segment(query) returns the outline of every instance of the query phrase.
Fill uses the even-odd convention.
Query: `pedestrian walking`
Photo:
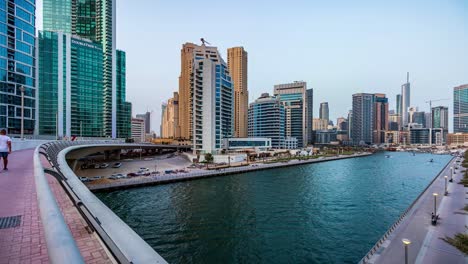
[[[4,170],[8,170],[7,166],[8,164],[8,154],[12,153],[11,152],[11,138],[7,136],[6,135],[6,130],[4,129],[3,128],[0,132],[0,157],[3,158]]]

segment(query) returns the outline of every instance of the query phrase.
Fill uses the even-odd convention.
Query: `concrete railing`
[[[42,222],[44,229],[45,238],[50,262],[59,264],[64,263],[78,264],[85,263],[72,235],[67,225],[49,185],[40,159],[39,152],[40,147],[39,146],[35,148],[34,157],[34,174],[36,186],[38,205]]]
[[[97,147],[116,146],[116,142],[106,141],[84,142],[86,141],[57,141],[45,144],[37,149],[35,155],[35,159],[39,160],[39,150],[48,157],[49,161],[54,168],[56,176],[61,179],[61,183],[67,193],[91,229],[98,235],[117,261],[120,263],[168,263],[124,222],[92,193],[89,190],[77,177],[67,163],[66,158],[67,154],[71,151],[83,148]],[[63,221],[63,217],[60,213],[48,216],[55,221]],[[49,255],[56,254],[57,248],[52,240]],[[71,234],[64,231],[62,235],[65,239],[74,241]],[[80,263],[72,260],[56,262],[57,263]],[[43,199],[44,193],[38,191],[38,199]],[[137,144],[122,144],[119,145],[133,146],[138,147]],[[54,231],[53,226],[44,226],[49,229]],[[65,252],[71,251],[71,248],[66,248]],[[48,202],[47,207],[53,207]],[[41,215],[43,222],[47,221]],[[49,247],[49,240],[47,244]]]

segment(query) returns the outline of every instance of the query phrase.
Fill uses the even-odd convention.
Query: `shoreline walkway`
[[[293,160],[286,162],[282,162],[266,164],[254,164],[254,166],[234,167],[216,170],[209,170],[201,172],[197,172],[176,174],[165,174],[161,175],[140,177],[135,179],[124,180],[112,183],[96,184],[88,184],[87,187],[92,191],[104,191],[108,190],[138,187],[148,185],[154,185],[175,182],[193,180],[202,178],[222,176],[234,174],[245,173],[254,171],[278,168],[315,163],[337,160],[361,157],[372,155],[372,153],[360,153],[362,154],[344,155],[305,160]]]
[[[5,225],[0,226],[0,264],[13,263],[49,263],[49,259],[44,234],[43,226],[40,219],[34,175],[33,162],[34,149],[27,149],[13,152],[9,157],[9,171],[0,171],[0,218],[19,216],[14,225]],[[110,253],[104,248],[95,233],[89,234],[86,228],[87,224],[76,209],[60,184],[51,176],[47,176],[48,182],[57,201],[68,226],[75,240],[86,263],[113,263],[109,257]],[[43,163],[46,168],[50,166],[44,158]]]
[[[463,253],[443,240],[446,236],[452,237],[457,233],[465,233],[468,217],[467,213],[463,209],[466,203],[467,196],[466,192],[467,188],[457,183],[463,178],[462,168],[460,164],[460,170],[455,170],[457,166],[456,159],[452,159],[431,184],[419,198],[400,223],[370,258],[364,263],[377,263],[381,264],[398,263],[404,263],[405,259],[405,253],[402,239],[407,238],[412,242],[408,247],[408,257],[409,263],[418,263],[422,264],[439,263],[447,263],[456,264],[468,263],[468,260]],[[437,193],[436,200],[439,219],[434,227],[431,223],[431,214],[434,210],[434,197],[433,193]],[[450,167],[453,167],[457,174],[453,174],[453,182],[447,181],[448,196],[444,196],[445,188],[445,175],[450,179]]]

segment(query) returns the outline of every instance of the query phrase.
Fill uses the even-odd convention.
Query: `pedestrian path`
[[[445,187],[445,175],[450,179],[450,166],[456,167],[455,160],[452,160],[450,165],[443,170],[415,204],[406,217],[384,243],[378,251],[367,263],[405,263],[405,253],[402,239],[409,239],[411,243],[408,248],[408,263],[451,263],[455,264],[460,263],[466,263],[465,256],[459,251],[441,239],[447,236],[453,237],[454,233],[465,232],[465,227],[467,216],[463,211],[466,200],[466,188],[462,185],[458,183],[462,177],[461,171],[456,169],[457,173],[453,175],[453,183],[447,182],[448,195],[444,197]],[[435,227],[431,223],[431,214],[434,210],[434,193],[437,193],[436,199],[437,213],[440,217]]]
[[[3,228],[0,225],[0,264],[7,263],[49,263],[47,248],[45,241],[43,226],[40,219],[35,186],[33,163],[33,157],[34,149],[29,149],[13,152],[9,157],[10,162],[9,167],[9,171],[0,171],[0,224],[2,218],[7,217],[20,216],[21,220],[16,227],[10,226]],[[82,255],[86,263],[111,263],[108,253],[94,233],[89,234],[86,228],[86,223],[74,206],[59,183],[52,176],[47,176],[49,184],[63,214],[68,226],[76,241]],[[46,168],[50,166],[44,158],[43,163]]]

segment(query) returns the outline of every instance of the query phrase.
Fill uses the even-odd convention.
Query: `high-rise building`
[[[338,119],[337,117],[337,124],[336,122],[337,129],[342,131],[344,130],[348,130],[348,124],[347,119],[343,117],[339,117]]]
[[[145,123],[144,119],[134,118],[132,118],[131,121],[131,138],[136,142],[144,142],[146,133],[145,132]]]
[[[350,138],[354,144],[372,144],[373,142],[374,117],[375,109],[375,98],[374,94],[362,93],[353,94],[352,111],[351,137]]]
[[[56,37],[57,45],[65,49],[56,51],[58,58],[64,58],[64,62],[56,62],[65,68],[65,76],[58,77],[55,83],[64,81],[65,89],[70,86],[71,76],[69,64],[74,60],[81,61],[81,53],[72,54],[73,45],[80,41],[90,43],[91,46],[98,45],[100,50],[100,62],[95,57],[86,59],[101,64],[102,69],[94,74],[102,76],[101,100],[96,101],[97,108],[102,108],[102,117],[101,128],[104,136],[123,137],[130,135],[128,122],[131,117],[131,105],[125,101],[125,52],[116,50],[116,23],[115,16],[116,10],[115,1],[107,0],[71,1],[67,0],[43,0],[44,14],[44,28],[43,37],[53,36],[52,32],[64,37]],[[44,58],[43,63],[55,64],[52,60],[47,60],[46,53],[54,51],[55,46],[51,48],[43,45],[39,45],[39,54]],[[43,83],[45,90],[55,91],[54,84]],[[77,94],[78,101],[87,95]],[[72,116],[87,114],[79,113],[72,112]],[[39,75],[42,75],[42,67],[39,67]],[[70,44],[72,37],[76,43]],[[49,69],[49,74],[55,69]],[[65,136],[70,131],[66,129]],[[82,111],[78,107],[75,111]],[[84,85],[83,83],[79,83],[77,86]],[[51,32],[50,36],[45,32]],[[98,89],[97,85],[92,89]],[[42,93],[41,88],[38,93]],[[57,94],[62,92],[56,91]]]
[[[178,100],[179,102],[178,93],[174,91],[174,96],[168,100],[167,104],[163,104],[163,109],[161,123],[161,138],[178,138],[177,127],[178,121],[179,107]]]
[[[436,107],[432,107],[432,128],[441,128],[445,130],[448,130],[448,107],[442,106],[438,106]]]
[[[420,124],[424,127],[426,127],[426,121],[425,112],[419,111],[415,111],[417,112],[413,112],[410,116],[410,123],[413,123]]]
[[[328,124],[327,120],[318,118],[314,118],[313,121],[313,131],[326,130],[328,129]]]
[[[192,119],[192,109],[193,105],[192,98],[192,85],[191,78],[193,70],[193,63],[195,56],[195,49],[198,49],[198,57],[204,57],[202,52],[200,52],[201,47],[195,44],[191,43],[184,43],[181,52],[181,70],[179,78],[179,125],[180,137],[187,140],[192,138],[192,128],[193,124]]]
[[[408,109],[410,106],[410,88],[409,75],[409,71],[407,74],[407,82],[401,86],[401,119],[402,125],[401,123],[401,128],[403,128],[408,125],[409,118],[408,115]]]
[[[352,141],[351,134],[352,127],[353,123],[353,111],[351,110],[349,110],[348,115],[348,140],[351,141]]]
[[[312,134],[313,128],[313,89],[311,88],[306,90],[307,114],[306,120],[307,130],[308,144],[311,144],[313,141],[313,132]]]
[[[425,122],[424,127],[427,128],[432,128],[432,113],[430,112],[428,113],[424,113],[425,119],[424,117]]]
[[[286,121],[285,125],[286,133],[286,138],[296,138],[298,143],[298,147],[301,148],[307,145],[308,136],[307,135],[307,125],[306,121],[307,115],[307,110],[306,93],[307,87],[306,82],[299,82],[297,81],[292,83],[275,85],[274,88],[274,95],[279,97],[280,101],[285,104]]]
[[[248,55],[243,47],[234,47],[228,49],[228,64],[229,72],[232,78],[234,89],[234,137],[238,137],[243,138],[247,137],[248,132]]]
[[[167,104],[168,103],[164,102],[161,105],[161,113],[160,130],[160,136],[161,138],[165,138],[164,136],[166,132],[166,128],[167,129],[164,124],[164,119],[166,114]]]
[[[396,97],[396,114],[401,115],[401,94],[397,94]]]
[[[150,134],[151,130],[151,113],[149,112],[147,112],[143,114],[138,114],[137,113],[136,118],[144,119],[145,121],[145,132],[146,134]]]
[[[454,93],[453,91],[454,96],[453,109],[453,121],[454,133],[468,133],[468,84],[464,84],[456,87],[454,87]]]
[[[329,109],[328,102],[322,102],[320,105],[319,114],[319,118],[322,119],[327,120],[327,124],[329,120]]]
[[[388,103],[388,99],[385,94],[374,94],[374,99],[375,103],[374,110],[374,125],[373,138],[373,142],[377,144],[385,143],[385,134],[388,129],[388,122],[389,118],[388,107],[389,107]]]
[[[272,147],[275,148],[285,148],[285,109],[284,104],[280,102],[279,98],[271,96],[267,93],[264,93],[254,102],[249,105],[248,118],[248,136],[256,138],[270,138]]]
[[[193,52],[193,70],[190,77],[192,96],[190,100],[193,104],[192,109],[192,129],[193,151],[200,154],[207,153],[215,154],[222,149],[222,143],[223,139],[233,137],[234,133],[234,90],[230,74],[227,66],[218,51],[216,47],[209,47],[204,44],[201,46],[195,46]],[[179,124],[182,124],[181,117],[179,108]],[[179,93],[179,102],[182,96]]]
[[[35,11],[35,1],[8,1],[0,1],[0,19],[1,23],[0,40],[0,128],[4,128],[11,134],[21,134],[21,98],[22,90],[24,93],[24,134],[33,134],[35,129],[35,123],[37,111],[36,88],[36,54],[37,56],[35,33],[35,24],[36,20]]]

